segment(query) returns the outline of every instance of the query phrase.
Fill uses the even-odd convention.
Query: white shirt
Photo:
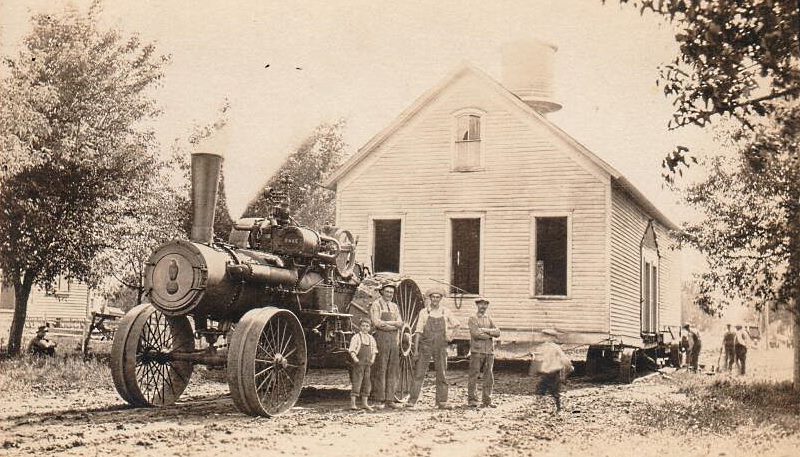
[[[445,334],[447,341],[451,341],[453,331],[461,326],[461,323],[452,314],[449,309],[440,304],[436,309],[431,309],[429,306],[420,311],[414,333],[422,333],[429,317],[440,318],[445,318]]]
[[[566,367],[571,366],[571,362],[559,345],[552,342],[545,342],[540,345],[534,355],[534,360],[538,360],[541,361],[540,370],[541,373],[550,373],[561,370]]]
[[[351,338],[349,346],[349,351],[353,356],[357,357],[359,352],[363,344],[369,345],[371,349],[371,358],[370,362],[374,362],[375,357],[378,352],[377,344],[373,336],[369,334],[364,334],[360,332],[355,334]]]

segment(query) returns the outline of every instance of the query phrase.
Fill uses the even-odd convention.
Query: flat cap
[[[427,289],[424,296],[428,297],[432,295],[437,294],[443,297],[446,295],[446,294],[443,288],[439,286],[434,286],[432,287]]]

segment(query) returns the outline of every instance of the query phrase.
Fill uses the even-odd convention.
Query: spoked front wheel
[[[191,352],[194,348],[194,339],[191,325],[187,317],[168,317],[149,304],[142,304],[129,311],[121,321],[113,339],[111,357],[111,366],[112,376],[116,390],[125,401],[134,406],[167,406],[173,404],[179,397],[187,386],[193,370],[192,362],[172,359],[172,354],[178,352]]]
[[[307,367],[307,358],[305,338],[300,322],[291,311],[269,307],[249,311],[241,319],[234,330],[228,353],[228,382],[234,402],[239,410],[249,415],[268,416],[279,415],[292,407],[298,399]]]

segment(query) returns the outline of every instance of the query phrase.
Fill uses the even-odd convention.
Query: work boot
[[[386,406],[387,408],[396,409],[402,409],[404,405],[402,403],[396,402],[386,402]]]
[[[374,411],[374,408],[368,404],[368,399],[365,395],[365,397],[362,397],[362,408],[368,411]]]
[[[353,410],[357,410],[358,408],[356,404],[356,398],[355,396],[351,396],[350,409]]]

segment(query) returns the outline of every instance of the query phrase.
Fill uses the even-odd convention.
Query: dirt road
[[[177,406],[161,409],[133,409],[126,407],[108,384],[83,391],[40,392],[0,404],[0,455],[92,455],[107,456],[140,455],[165,456],[225,455],[472,456],[531,455],[655,456],[674,455],[765,455],[770,456],[795,455],[800,445],[798,422],[770,422],[736,413],[737,405],[709,405],[684,393],[688,386],[712,377],[679,372],[667,378],[656,374],[636,381],[633,385],[594,384],[578,379],[572,382],[565,397],[566,411],[555,416],[551,400],[532,397],[533,385],[521,370],[505,369],[497,372],[497,409],[465,409],[466,370],[450,370],[451,400],[458,408],[448,411],[434,410],[431,387],[426,387],[420,410],[366,412],[345,410],[348,397],[346,374],[337,370],[310,370],[306,387],[297,406],[279,418],[251,418],[236,411],[225,384],[195,377]]]

